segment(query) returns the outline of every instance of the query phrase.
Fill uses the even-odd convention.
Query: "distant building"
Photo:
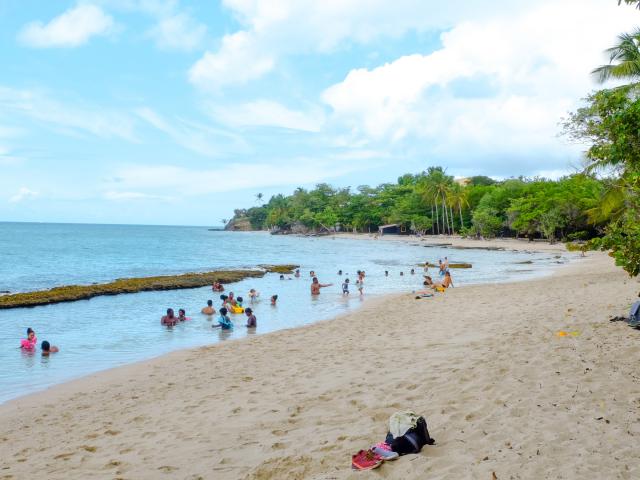
[[[390,224],[386,225],[378,226],[378,234],[381,236],[387,234],[407,234],[409,233],[406,226],[397,224]]]

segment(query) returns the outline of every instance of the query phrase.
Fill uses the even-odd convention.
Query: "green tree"
[[[624,33],[618,36],[618,43],[605,51],[609,57],[609,64],[600,66],[591,72],[599,83],[603,83],[611,79],[618,79],[634,81],[640,80],[640,29],[636,29],[631,33]]]

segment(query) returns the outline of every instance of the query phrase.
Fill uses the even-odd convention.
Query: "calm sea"
[[[546,254],[437,249],[397,242],[282,236],[274,236],[264,233],[235,233],[209,230],[202,227],[0,223],[0,291],[15,292],[44,289],[59,285],[105,282],[118,278],[173,274],[229,268],[253,267],[259,264],[300,264],[303,277],[283,280],[274,274],[229,285],[226,289],[246,298],[250,287],[261,291],[261,300],[252,306],[259,321],[255,335],[327,319],[360,305],[362,301],[353,285],[350,297],[342,297],[340,284],[345,276],[355,283],[354,273],[359,269],[367,271],[364,298],[391,292],[412,291],[421,287],[421,270],[416,264],[428,260],[434,262],[447,255],[452,262],[460,261],[473,263],[473,269],[454,271],[454,282],[459,285],[490,282],[539,275],[559,260]],[[153,357],[178,349],[215,343],[230,338],[211,328],[211,321],[199,313],[208,299],[213,299],[217,310],[220,300],[208,287],[196,289],[129,294],[26,309],[0,310],[0,402],[86,374]],[[60,347],[61,352],[48,358],[22,352],[18,347],[28,327],[35,329],[39,341],[46,340]],[[171,329],[161,327],[159,321],[167,307],[185,308],[191,320]],[[334,283],[313,300],[309,294],[309,270],[315,270],[322,283]],[[245,336],[244,317],[237,314],[231,339]],[[277,307],[270,306],[268,299],[273,294],[280,296]],[[349,275],[336,275],[339,268]],[[412,267],[416,269],[415,276],[408,273]]]

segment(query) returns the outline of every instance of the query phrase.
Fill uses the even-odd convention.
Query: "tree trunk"
[[[455,231],[454,218],[453,209],[451,203],[449,206],[450,214],[450,218],[452,233],[453,234],[455,235]]]
[[[435,205],[436,221],[437,233],[439,236],[440,232],[439,218],[438,209],[438,201],[436,196],[435,201]]]
[[[431,205],[431,211],[432,229],[432,234],[435,234],[435,224],[433,220],[434,220],[434,208],[432,203]]]
[[[443,200],[443,207],[444,213],[443,215],[444,223],[446,226],[444,229],[445,233],[450,234],[449,226],[448,211],[445,198],[443,192],[442,196]]]
[[[463,219],[462,213],[462,210],[461,203],[459,203],[459,211],[461,226],[461,232],[464,228]]]

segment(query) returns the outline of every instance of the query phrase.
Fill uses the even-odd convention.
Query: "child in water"
[[[349,278],[346,278],[343,284],[342,285],[342,291],[343,295],[349,295]]]
[[[245,313],[247,317],[247,322],[246,327],[249,328],[253,328],[257,327],[257,320],[251,308],[245,308]]]
[[[27,338],[21,340],[21,349],[31,351],[35,349],[37,344],[37,339],[34,331],[32,328],[28,328],[27,331]]]
[[[42,356],[47,356],[51,353],[57,353],[60,349],[56,346],[51,346],[49,342],[45,340],[41,344]]]
[[[276,306],[276,303],[278,299],[278,295],[272,295],[271,298],[271,304],[272,306]]]
[[[223,307],[219,311],[220,315],[218,319],[218,325],[212,325],[212,328],[220,328],[223,330],[229,330],[233,329],[233,324],[231,320],[227,314],[227,308]]]
[[[252,288],[252,289],[249,290],[249,298],[251,303],[252,303],[257,300],[260,295],[260,293],[256,290]]]
[[[182,322],[188,320],[187,316],[186,318],[186,313],[185,309],[179,309],[178,320]]]

